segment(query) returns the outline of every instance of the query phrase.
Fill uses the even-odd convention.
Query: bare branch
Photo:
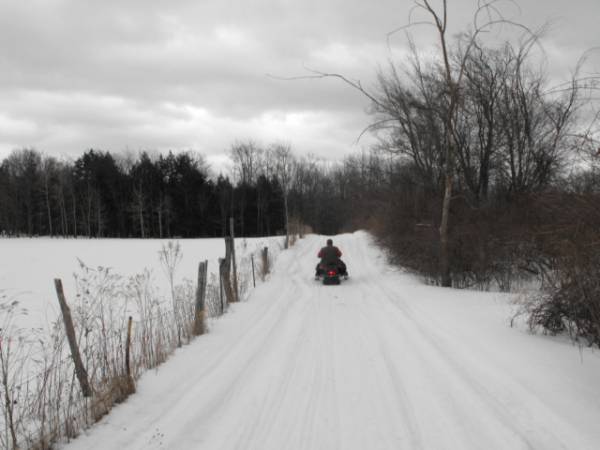
[[[379,106],[384,107],[376,97],[362,86],[360,80],[354,81],[338,73],[329,73],[309,68],[306,65],[304,69],[313,74],[311,75],[288,77],[281,77],[267,74],[270,78],[287,81],[309,79],[337,78],[360,92],[373,102]]]
[[[399,32],[408,30],[410,28],[417,26],[421,26],[423,25],[436,27],[436,24],[433,23],[429,21],[420,21],[416,22],[412,22],[410,23],[397,28],[391,31],[386,34],[386,41],[389,48],[389,42],[391,37]]]
[[[384,124],[392,122],[397,122],[397,118],[387,118],[375,122],[369,125],[363,129],[357,138],[356,137],[355,143],[358,143],[363,136],[368,132],[379,129],[388,128],[394,128],[392,127],[382,127]]]

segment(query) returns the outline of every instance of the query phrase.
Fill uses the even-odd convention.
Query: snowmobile
[[[347,272],[346,274],[341,274],[339,268],[337,264],[328,264],[320,263],[319,268],[318,274],[316,277],[317,280],[322,278],[323,285],[337,285],[341,284],[341,280],[342,276],[346,281],[348,278]]]

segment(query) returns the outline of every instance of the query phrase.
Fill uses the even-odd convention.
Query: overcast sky
[[[266,75],[292,76],[305,74],[303,66],[342,73],[367,85],[373,81],[377,66],[390,57],[400,58],[406,42],[401,34],[392,40],[392,54],[386,46],[386,33],[407,22],[411,0],[131,0],[0,0],[0,158],[16,148],[32,147],[51,155],[75,157],[89,147],[113,151],[134,150],[198,150],[216,165],[235,140],[253,139],[264,144],[277,140],[289,141],[298,154],[310,153],[329,158],[338,158],[369,145],[369,139],[354,142],[362,129],[368,124],[367,101],[337,80],[279,81]],[[519,0],[521,12],[508,2],[503,5],[506,15],[535,28],[546,20],[553,20],[553,30],[544,40],[550,71],[558,79],[566,74],[584,50],[600,45],[600,0]],[[451,22],[455,31],[465,28],[478,1],[474,0],[449,0]],[[428,46],[423,28],[415,36]]]

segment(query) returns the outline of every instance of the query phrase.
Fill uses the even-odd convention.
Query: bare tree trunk
[[[102,210],[101,205],[100,194],[98,194],[96,204],[96,227],[97,225],[96,233],[96,237],[101,237],[102,235]]]
[[[32,203],[30,197],[29,199],[28,197],[26,206],[27,216],[27,220],[28,236],[33,236],[33,206],[30,204]]]
[[[451,171],[447,168],[445,178],[445,187],[442,208],[442,215],[439,229],[440,241],[440,263],[441,285],[447,287],[451,287],[452,283],[449,260],[449,248],[448,227],[449,221],[450,203],[452,192],[453,177]]]
[[[73,206],[72,205],[73,221],[73,237],[77,237],[77,231],[78,233],[77,226],[77,215],[76,200],[74,190],[73,188],[72,198],[72,202]]]
[[[285,224],[286,237],[285,242],[285,249],[289,249],[289,221],[288,200],[288,193],[284,191],[284,202]]]
[[[246,188],[245,186],[242,186],[243,191],[242,192],[242,196],[240,204],[240,228],[241,236],[244,236],[245,229],[244,228],[244,221],[246,202],[246,196],[245,192]]]
[[[443,1],[442,12],[441,16],[434,10],[428,0],[423,0],[424,7],[430,14],[438,31],[443,60],[443,64],[445,71],[445,79],[449,105],[446,118],[445,184],[441,215],[441,221],[439,230],[440,238],[440,264],[441,280],[442,286],[451,287],[452,283],[450,266],[449,243],[448,228],[450,207],[454,169],[455,148],[454,141],[454,116],[457,108],[459,92],[458,87],[464,68],[464,61],[461,67],[461,75],[458,76],[458,84],[454,79],[448,53],[448,49],[446,40],[447,22],[447,0]]]
[[[167,209],[166,213],[166,217],[167,223],[166,222],[167,228],[167,237],[169,237],[170,238],[172,234],[171,233],[171,218],[170,209]]]
[[[66,208],[64,194],[64,189],[61,185],[59,196],[59,206],[61,218],[61,232],[63,237],[66,237],[68,233],[68,225]]]
[[[162,219],[163,207],[163,203],[162,198],[159,202],[158,209],[158,220],[159,232],[159,236],[162,240],[163,236],[163,228]]]
[[[138,219],[140,228],[141,238],[145,238],[145,226],[144,222],[143,199],[143,193],[141,188],[136,190],[135,195],[136,199],[136,206],[138,215]]]
[[[256,231],[259,236],[261,235],[261,191],[260,187],[257,187],[257,191],[256,210]]]
[[[143,218],[143,211],[140,207],[139,212],[139,220],[140,224],[141,236],[143,238],[145,238],[144,219]]]
[[[92,200],[89,185],[88,188],[87,209],[87,234],[88,238],[91,238],[91,217],[92,211],[91,213],[92,207]]]
[[[48,174],[45,174],[44,185],[45,195],[47,214],[49,230],[50,236],[53,236],[52,218],[51,211],[49,193],[48,178]]]

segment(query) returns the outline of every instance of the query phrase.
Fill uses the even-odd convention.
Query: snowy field
[[[361,450],[370,449],[503,449],[600,449],[600,352],[571,346],[565,339],[531,335],[521,327],[510,328],[511,295],[463,291],[426,286],[413,277],[389,267],[366,233],[361,232],[333,239],[342,250],[352,278],[340,286],[324,286],[312,279],[316,252],[325,239],[310,235],[289,251],[281,253],[269,282],[252,291],[248,301],[234,306],[229,313],[214,322],[210,333],[181,349],[163,366],[142,376],[136,394],[64,449],[247,449],[266,450],[327,449]],[[152,258],[156,249],[140,244],[147,259]],[[107,255],[124,253],[117,241]],[[122,259],[131,258],[131,250]]]
[[[75,294],[74,274],[79,272],[79,260],[91,267],[109,267],[114,273],[124,276],[130,276],[140,273],[146,268],[152,271],[154,284],[165,297],[167,296],[168,280],[160,263],[159,252],[163,246],[168,244],[169,240],[149,239],[84,239],[18,238],[14,239],[0,238],[0,295],[5,295],[7,299],[19,301],[19,305],[27,310],[27,315],[16,316],[16,320],[19,326],[28,327],[44,327],[59,315],[59,310],[53,279],[61,277],[68,302]],[[224,239],[192,239],[170,240],[180,244],[183,256],[175,275],[177,284],[185,278],[196,281],[199,261],[208,260],[208,273],[218,273],[217,261],[219,257],[224,257],[225,251]],[[267,245],[273,252],[278,253],[283,243],[283,237],[236,239],[236,251],[240,264],[248,265],[248,261],[243,258]],[[239,269],[249,269],[244,266]]]

